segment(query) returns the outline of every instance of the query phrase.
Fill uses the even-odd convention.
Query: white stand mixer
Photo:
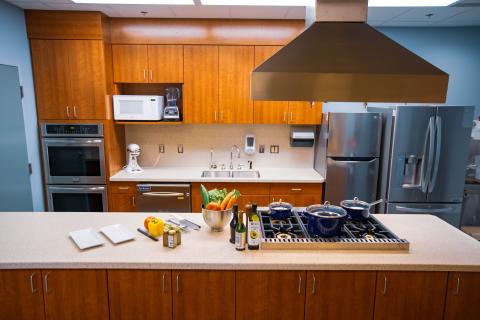
[[[129,144],[127,148],[128,154],[129,154],[128,159],[128,163],[124,170],[129,173],[139,173],[143,172],[143,170],[139,165],[137,159],[140,154],[140,146],[137,144]]]

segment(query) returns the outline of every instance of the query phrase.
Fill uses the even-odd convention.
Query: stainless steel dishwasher
[[[190,184],[137,184],[137,189],[136,206],[138,212],[191,212],[191,188]]]

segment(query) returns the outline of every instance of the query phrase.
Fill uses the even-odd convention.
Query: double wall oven
[[[84,211],[107,211],[107,191],[106,187],[103,124],[94,123],[90,124],[83,123],[79,124],[67,123],[43,123],[41,127],[43,158],[48,206],[48,211],[69,211],[73,212]]]

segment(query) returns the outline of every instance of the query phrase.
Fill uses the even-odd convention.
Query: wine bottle
[[[248,247],[249,250],[258,250],[260,245],[260,232],[261,234],[260,225],[260,218],[257,212],[257,206],[254,202],[254,204],[252,204],[252,208],[251,213],[248,218],[248,233],[247,237]]]
[[[246,230],[245,226],[243,222],[243,214],[239,212],[238,218],[238,222],[235,231],[235,248],[240,251],[245,250],[246,234]]]
[[[233,207],[233,215],[232,219],[230,223],[230,242],[233,244],[235,244],[235,230],[238,223],[238,204],[234,204]]]

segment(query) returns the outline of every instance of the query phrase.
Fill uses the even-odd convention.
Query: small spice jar
[[[173,248],[181,244],[181,233],[179,228],[173,227],[169,227],[164,231],[163,236],[163,245],[164,247]]]

